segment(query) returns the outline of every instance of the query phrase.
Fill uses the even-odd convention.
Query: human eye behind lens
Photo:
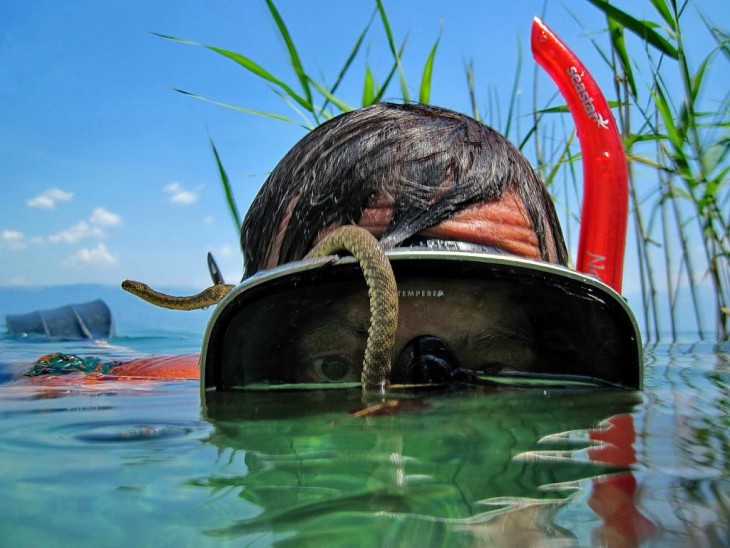
[[[360,364],[354,363],[351,358],[338,354],[328,354],[313,358],[303,363],[301,372],[299,376],[302,382],[326,383],[347,382],[358,382],[360,379]]]
[[[360,325],[344,320],[336,321],[332,318],[327,318],[326,321],[312,323],[301,328],[294,337],[297,343],[293,345],[296,358],[294,373],[299,383],[347,383],[360,381],[367,331],[363,331]]]
[[[481,374],[508,374],[518,371],[531,371],[535,366],[537,359],[531,338],[522,333],[510,332],[488,332],[472,339],[466,344],[466,356],[464,356],[463,366]]]

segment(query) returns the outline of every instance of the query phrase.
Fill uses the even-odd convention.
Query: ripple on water
[[[97,420],[57,424],[38,424],[32,429],[17,427],[14,432],[5,431],[3,445],[11,446],[17,450],[40,449],[86,449],[97,452],[102,445],[113,445],[115,449],[148,447],[153,446],[159,449],[179,451],[185,445],[196,445],[209,435],[209,426],[205,422],[192,420],[170,421],[147,421],[138,419]]]
[[[133,443],[163,440],[168,440],[185,438],[194,433],[195,429],[191,426],[170,424],[155,424],[145,423],[129,424],[125,423],[117,424],[88,424],[84,423],[80,425],[68,425],[74,429],[79,429],[83,431],[72,434],[74,438],[82,442],[97,443]]]

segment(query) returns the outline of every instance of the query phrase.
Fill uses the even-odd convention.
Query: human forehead
[[[399,324],[411,325],[415,321],[430,318],[444,323],[454,328],[461,322],[477,316],[483,323],[489,320],[495,324],[509,320],[521,314],[521,296],[507,281],[493,281],[488,284],[473,280],[463,280],[458,284],[451,283],[447,280],[436,278],[434,279],[410,279],[400,280],[398,284]],[[344,294],[331,293],[309,317],[305,323],[312,326],[317,324],[339,322],[353,327],[365,325],[369,322],[369,301],[364,283],[361,289]]]

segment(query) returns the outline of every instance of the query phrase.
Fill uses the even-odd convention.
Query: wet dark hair
[[[392,220],[380,240],[386,249],[394,247],[419,232],[453,216],[471,205],[499,199],[505,190],[515,189],[524,205],[537,238],[542,260],[549,260],[549,249],[555,250],[554,260],[561,264],[567,264],[567,253],[555,210],[547,190],[522,154],[503,136],[491,128],[465,115],[437,107],[414,104],[380,104],[341,115],[314,129],[290,150],[272,172],[251,205],[242,226],[241,243],[245,260],[245,278],[264,268],[279,231],[283,229],[278,264],[300,259],[311,249],[314,239],[327,226],[345,224],[357,224],[364,210],[378,196],[389,195],[394,201]]]

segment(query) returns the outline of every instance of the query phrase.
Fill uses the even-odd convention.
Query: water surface
[[[60,351],[114,358],[190,352],[199,346],[204,314],[170,322],[130,315],[116,338],[103,342],[38,341],[4,336],[0,339],[0,505],[2,544],[7,545],[244,545],[474,545],[598,545],[613,540],[617,545],[678,546],[730,546],[730,429],[730,365],[728,349],[705,343],[652,346],[646,353],[646,391],[480,390],[403,394],[364,413],[359,391],[225,395],[201,401],[197,382],[116,383],[38,388],[14,379],[40,355]]]

